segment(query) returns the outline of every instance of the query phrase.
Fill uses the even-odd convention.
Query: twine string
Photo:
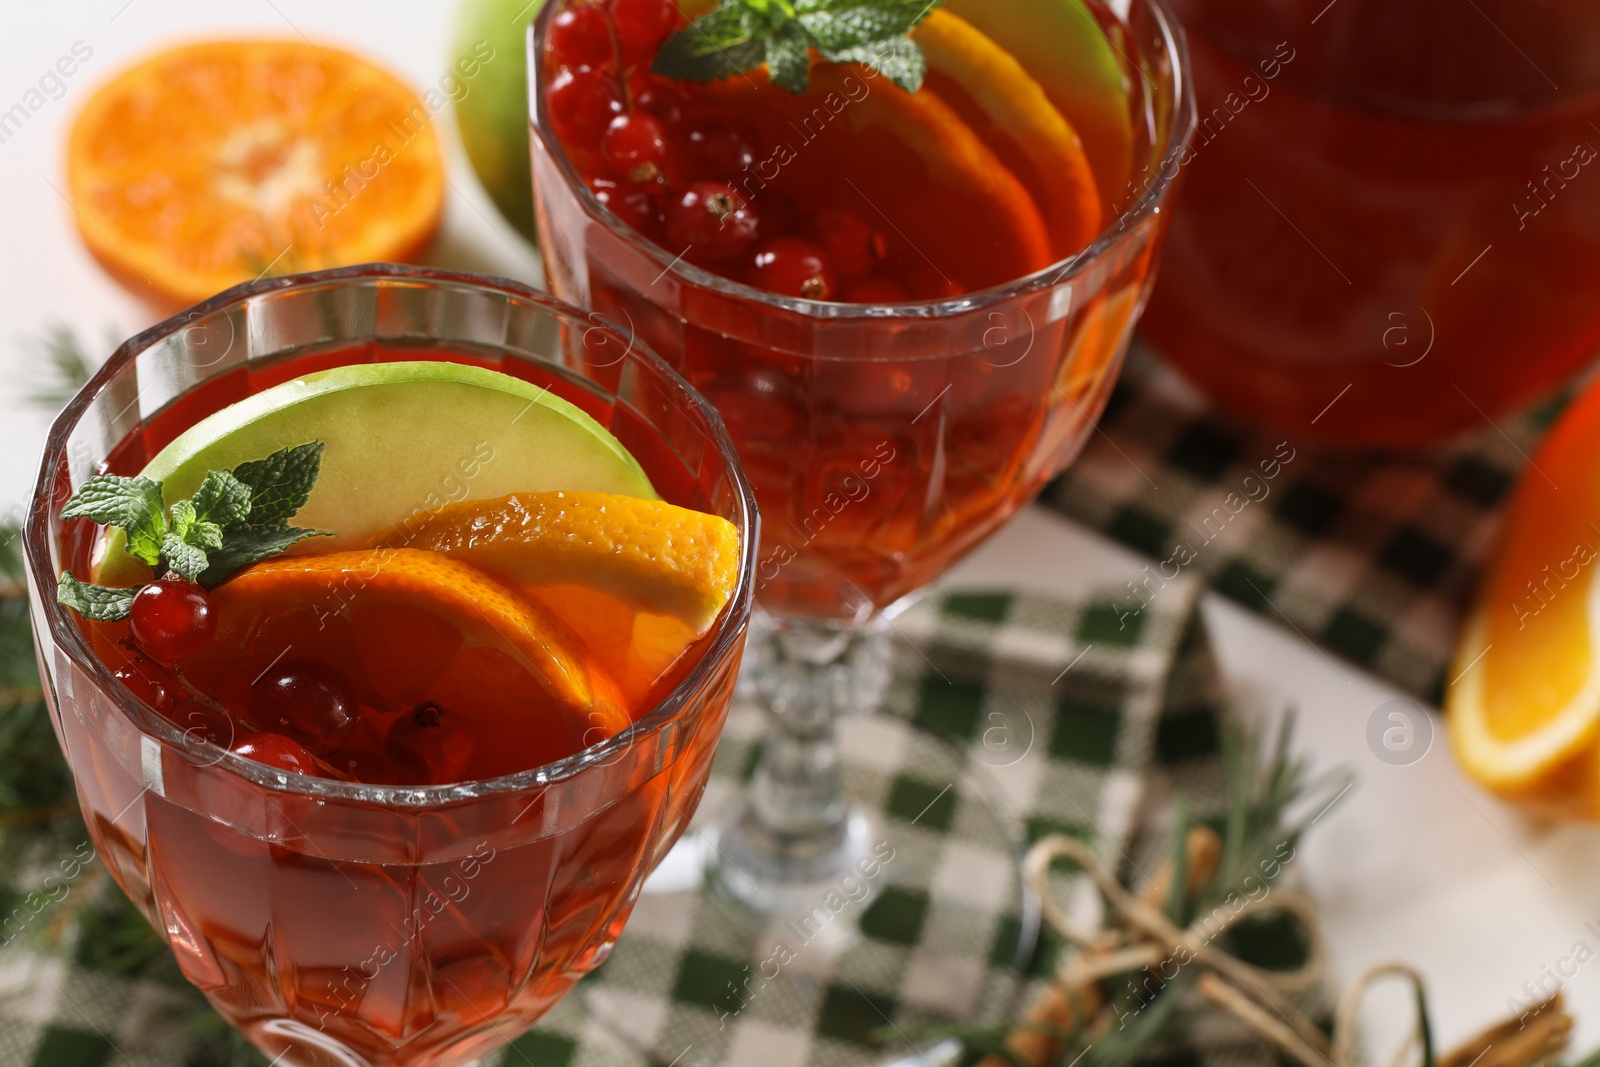
[[[1044,922],[1064,939],[1082,950],[1057,973],[1056,982],[1069,991],[1130,971],[1156,969],[1165,982],[1169,965],[1198,967],[1201,971],[1195,987],[1200,995],[1235,1018],[1245,1028],[1306,1067],[1356,1067],[1355,1039],[1359,1006],[1372,984],[1391,975],[1409,979],[1420,992],[1423,980],[1413,969],[1391,961],[1374,966],[1346,991],[1338,1006],[1333,1041],[1291,1001],[1294,996],[1322,985],[1327,973],[1327,952],[1313,902],[1304,892],[1281,890],[1219,906],[1181,930],[1162,911],[1136,899],[1111,875],[1085,842],[1061,835],[1050,835],[1037,842],[1024,859],[1024,877],[1039,901]],[[1292,918],[1307,947],[1305,963],[1293,970],[1268,970],[1246,962],[1217,946],[1218,938],[1246,918],[1269,913]],[[1109,909],[1106,928],[1088,931],[1072,921],[1053,892],[1049,880],[1050,865],[1063,858],[1076,864],[1097,889]],[[1418,1035],[1424,1026],[1419,1007]]]

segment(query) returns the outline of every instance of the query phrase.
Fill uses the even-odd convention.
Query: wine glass
[[[547,38],[562,3],[548,4],[530,33],[534,173],[540,237],[552,292],[625,323],[698,387],[724,415],[767,518],[756,586],[763,631],[750,649],[754,681],[774,715],[746,806],[721,837],[717,871],[725,889],[764,914],[780,914],[814,898],[814,889],[850,867],[869,845],[866,825],[842,799],[832,731],[840,716],[874,706],[887,678],[883,630],[921,590],[994,532],[1076,456],[1106,402],[1153,276],[1170,197],[1194,118],[1180,33],[1161,2],[1133,0],[1124,20],[1137,151],[1135,173],[1117,216],[1095,243],[1066,260],[1011,284],[946,301],[868,306],[786,298],[709,273],[640,235],[598,201],[549,124]]]
[[[260,281],[232,289],[125,342],[66,409],[51,430],[25,535],[31,607],[49,707],[95,845],[116,880],[171,946],[184,975],[273,1062],[309,1067],[457,1067],[504,1045],[535,1022],[608,955],[646,876],[684,830],[699,801],[735,683],[753,591],[757,524],[753,495],[720,419],[696,392],[657,358],[601,320],[511,281],[411,267],[370,265]],[[545,386],[588,411],[633,451],[665,499],[727,517],[744,538],[738,587],[691,670],[630,728],[565,760],[499,779],[428,787],[376,786],[289,774],[248,761],[169,721],[129,690],[92,651],[80,623],[55,598],[57,575],[66,568],[84,574],[95,528],[58,519],[65,501],[96,472],[135,473],[153,451],[206,415],[299,372],[397,358],[449,360],[496,368]],[[441,478],[453,473],[459,456],[440,456]]]

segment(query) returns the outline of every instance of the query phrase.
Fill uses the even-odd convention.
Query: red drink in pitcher
[[[1600,9],[1582,0],[1407,0],[1292,0],[1175,0],[1193,52],[1200,121],[1190,153],[1179,162],[1186,192],[1173,220],[1162,276],[1145,323],[1160,353],[1224,407],[1283,432],[1356,445],[1413,446],[1476,427],[1532,403],[1585,366],[1600,344],[1600,312],[1592,295],[1600,284],[1600,79],[1591,59],[1600,43]]]

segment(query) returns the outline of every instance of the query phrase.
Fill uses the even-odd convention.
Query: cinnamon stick
[[[1558,993],[1517,1018],[1509,1020],[1464,1043],[1438,1060],[1438,1067],[1519,1067],[1553,1062],[1568,1045],[1573,1021],[1565,1009],[1562,994]]]

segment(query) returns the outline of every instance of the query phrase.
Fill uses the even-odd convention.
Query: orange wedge
[[[911,35],[923,50],[930,71],[923,91],[934,93],[962,118],[999,156],[1030,191],[1053,238],[1058,259],[1087,246],[1101,229],[1103,211],[1094,173],[1080,137],[1053,104],[1041,85],[1014,57],[959,16],[935,9]]]
[[[441,153],[430,110],[396,77],[345,51],[301,41],[202,42],[161,52],[118,75],[90,98],[72,125],[67,156],[67,184],[81,235],[97,258],[121,279],[162,299],[189,303],[269,271],[281,273],[369,261],[414,259],[426,246],[439,222],[445,188]]]
[[[1500,549],[1485,578],[1459,644],[1445,703],[1448,730],[1457,756],[1468,773],[1488,789],[1542,811],[1570,817],[1600,819],[1600,584],[1593,579],[1600,566],[1600,482],[1593,477],[1594,458],[1600,454],[1600,389],[1591,387],[1565,414],[1537,451],[1509,509]]]
[[[563,619],[611,674],[627,700],[639,700],[695,639],[709,631],[737,585],[740,541],[737,529],[725,519],[654,500],[591,492],[518,493],[498,500],[454,504],[419,517],[379,538],[376,543],[422,549],[474,566],[519,589]]]

